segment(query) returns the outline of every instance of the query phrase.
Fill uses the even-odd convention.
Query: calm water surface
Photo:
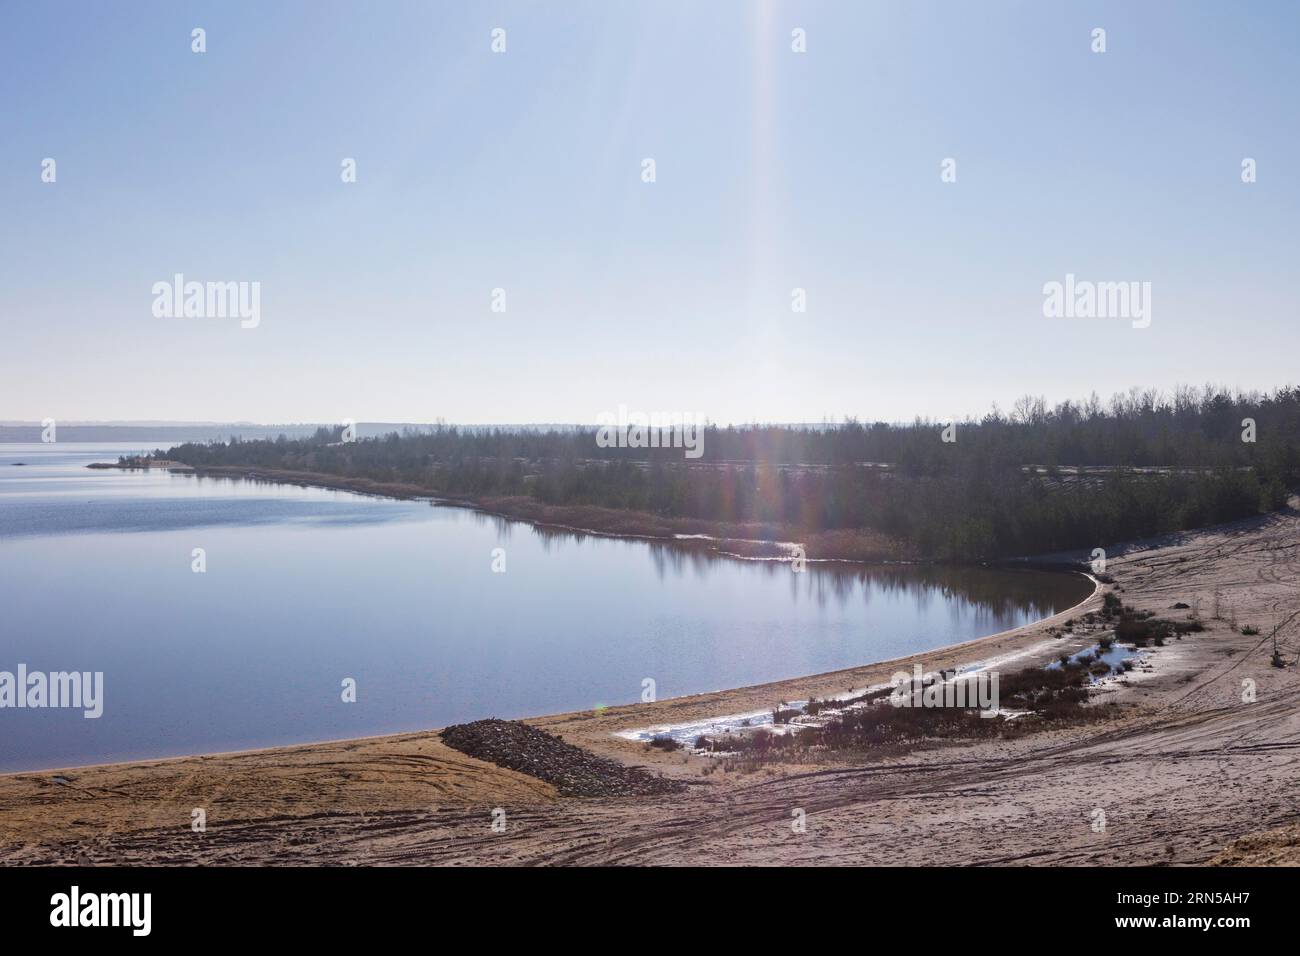
[[[147,472],[89,471],[84,465],[153,447],[148,443],[128,446],[0,444],[0,671],[103,671],[104,714],[88,720],[79,711],[0,709],[0,772],[257,747],[421,729],[489,716],[517,717],[639,701],[644,678],[653,678],[661,698],[821,672],[941,646],[1009,628],[1074,605],[1090,591],[1083,578],[1030,572],[815,565],[796,576],[787,565],[732,560],[661,544],[547,532],[456,508],[244,481]],[[357,681],[357,702],[341,702],[341,681]],[[195,547],[206,550],[207,573],[190,570]],[[494,548],[506,549],[506,573],[491,572]]]

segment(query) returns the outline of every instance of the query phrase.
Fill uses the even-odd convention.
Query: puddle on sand
[[[1125,673],[1124,661],[1130,661],[1134,665],[1140,664],[1145,660],[1146,652],[1139,649],[1134,645],[1125,645],[1114,643],[1107,649],[1103,650],[1100,643],[1079,651],[1069,657],[1070,664],[1077,664],[1086,658],[1106,664],[1110,668],[1107,674],[1091,675],[1090,682],[1095,684],[1105,679]],[[1047,670],[1060,670],[1063,663],[1058,659],[1046,665]]]

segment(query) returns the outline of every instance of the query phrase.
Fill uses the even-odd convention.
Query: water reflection
[[[968,613],[985,613],[988,620],[999,620],[1018,613],[1042,617],[1078,603],[1091,594],[1092,584],[1082,575],[1032,570],[907,563],[868,564],[834,561],[808,561],[804,573],[795,573],[789,560],[739,558],[721,551],[712,541],[698,539],[661,540],[619,538],[551,526],[529,525],[547,554],[567,543],[579,546],[590,537],[647,552],[657,576],[691,574],[702,581],[717,565],[741,562],[766,578],[783,580],[792,600],[811,600],[824,607],[831,600],[842,606],[854,599],[869,603],[874,595],[909,596],[918,612],[928,612],[935,600],[950,608],[957,619]],[[491,515],[499,537],[504,540],[520,522]]]

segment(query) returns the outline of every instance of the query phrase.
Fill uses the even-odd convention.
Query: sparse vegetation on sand
[[[734,755],[733,765],[746,768],[771,760],[798,761],[888,752],[922,743],[1022,736],[1039,731],[1114,717],[1111,705],[1089,706],[1091,686],[1095,679],[1129,671],[1133,662],[1128,656],[1118,660],[1111,656],[1117,644],[1142,648],[1205,629],[1198,620],[1172,621],[1125,605],[1116,593],[1105,593],[1101,611],[1084,615],[1078,624],[1088,629],[1103,628],[1093,649],[1076,654],[1062,653],[1050,666],[1034,666],[1000,676],[998,716],[981,716],[979,707],[896,707],[889,701],[890,689],[879,689],[846,699],[809,701],[801,710],[774,708],[774,722],[782,731],[759,729],[752,732],[703,735],[696,740],[695,749]],[[799,726],[795,717],[815,717],[827,713],[824,723]]]
[[[1179,621],[1156,617],[1152,611],[1141,611],[1124,604],[1117,594],[1112,592],[1104,595],[1102,609],[1098,614],[1085,616],[1085,621],[1091,623],[1094,619],[1114,629],[1114,639],[1140,647],[1151,645],[1162,646],[1168,638],[1180,639],[1185,634],[1203,631],[1205,626],[1198,620],[1191,619]]]
[[[1091,678],[1112,669],[1092,654],[1073,658],[1065,654],[1055,668],[1034,667],[1001,677],[1001,709],[1016,715],[981,716],[978,707],[896,707],[890,702],[888,689],[840,701],[810,701],[803,713],[814,716],[833,708],[844,710],[832,714],[821,725],[793,726],[780,733],[761,728],[751,733],[703,735],[696,740],[696,749],[732,753],[748,759],[807,759],[834,754],[863,754],[925,741],[961,740],[1020,735],[1053,726],[1088,721],[1111,715],[1100,709],[1084,707],[1088,699],[1087,686]]]

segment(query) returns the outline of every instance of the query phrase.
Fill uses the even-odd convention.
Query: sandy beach
[[[639,705],[542,717],[527,721],[588,750],[683,780],[685,793],[629,798],[568,798],[538,779],[465,756],[441,743],[435,731],[265,750],[0,776],[0,859],[7,863],[318,864],[1111,864],[1300,862],[1296,790],[1300,780],[1300,683],[1297,667],[1270,667],[1273,626],[1289,661],[1295,660],[1300,606],[1300,511],[1287,511],[1222,527],[1111,550],[1107,573],[1115,579],[1074,610],[1021,628],[926,654],[832,673]],[[919,662],[926,671],[989,661],[1005,671],[1041,664],[1090,643],[1051,632],[1065,619],[1095,609],[1113,586],[1127,604],[1168,616],[1175,603],[1199,603],[1206,630],[1149,650],[1148,664],[1094,693],[1105,719],[1013,739],[936,741],[876,759],[719,772],[713,758],[653,751],[617,732],[770,708],[780,701],[832,695],[884,681]],[[192,832],[192,810],[206,811],[206,832]],[[504,810],[504,833],[492,828],[496,808]],[[801,810],[807,825],[801,833],[790,825]],[[1083,554],[1052,556],[1083,562]]]

